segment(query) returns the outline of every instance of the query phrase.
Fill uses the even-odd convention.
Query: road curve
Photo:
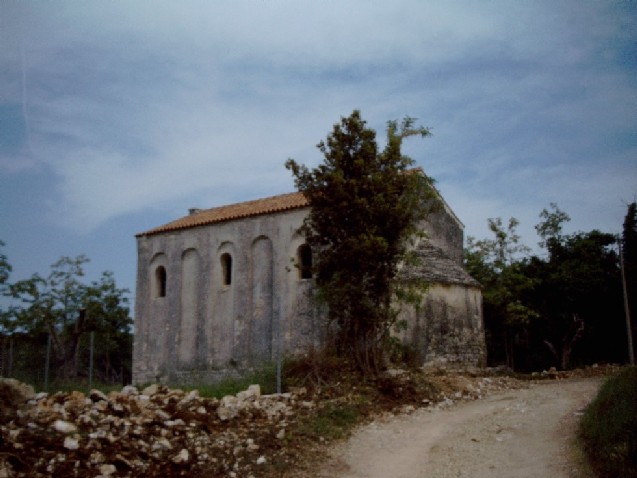
[[[529,388],[510,390],[475,401],[461,404],[442,410],[421,409],[410,414],[372,423],[361,428],[346,442],[336,447],[331,453],[332,457],[316,475],[322,477],[347,478],[490,478],[495,477],[518,478],[587,478],[591,475],[573,443],[578,419],[582,409],[595,395],[602,380],[597,378],[586,378],[534,383]]]

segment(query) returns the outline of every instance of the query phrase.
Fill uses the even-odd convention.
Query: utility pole
[[[624,305],[626,324],[628,343],[628,347],[629,361],[631,365],[635,365],[635,359],[632,336],[632,331],[628,298],[624,264],[623,253],[621,241],[621,237],[618,238],[620,261],[620,266],[622,282],[623,292]]]

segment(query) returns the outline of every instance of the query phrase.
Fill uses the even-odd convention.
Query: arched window
[[[299,279],[312,279],[312,254],[310,246],[306,244],[302,244],[297,250],[297,261],[299,269]]]
[[[155,297],[166,297],[166,287],[167,277],[166,270],[164,266],[158,266],[155,270]]]
[[[229,253],[225,253],[220,256],[222,279],[222,285],[226,286],[231,285],[232,281],[232,258]]]

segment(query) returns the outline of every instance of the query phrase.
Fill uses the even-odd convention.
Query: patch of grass
[[[593,467],[600,477],[607,478],[616,477],[633,478],[637,477],[637,367],[628,367],[615,376],[608,379],[601,388],[597,396],[587,408],[580,424],[580,434],[584,444],[585,450]]]
[[[276,365],[268,365],[262,368],[252,371],[241,376],[229,377],[215,383],[195,383],[181,386],[177,384],[170,385],[171,388],[180,388],[186,391],[197,389],[202,397],[208,397],[221,398],[226,395],[235,395],[239,392],[247,389],[250,384],[260,384],[262,394],[276,393]],[[80,391],[86,393],[89,389],[87,380],[56,380],[49,384],[48,389],[44,388],[44,383],[35,383],[34,387],[35,391],[45,391],[50,393]],[[105,393],[112,391],[120,391],[124,387],[120,384],[109,384],[97,382],[93,382],[90,388],[99,390]],[[151,383],[138,384],[138,389],[142,390]]]
[[[258,384],[261,388],[261,393],[266,394],[276,393],[276,365],[269,365],[238,377],[229,377],[215,383],[202,383],[189,386],[179,387],[185,390],[198,390],[201,396],[206,397],[222,398],[227,395],[235,395],[239,392],[246,390],[251,384]]]
[[[313,413],[307,416],[300,422],[297,432],[308,438],[315,440],[323,439],[328,440],[340,439],[346,436],[349,431],[361,420],[361,416],[359,408],[353,404],[340,404],[329,402]]]

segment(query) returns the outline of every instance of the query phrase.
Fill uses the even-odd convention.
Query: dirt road
[[[602,380],[589,378],[536,383],[525,389],[511,390],[476,401],[452,406],[443,410],[418,410],[410,414],[372,423],[358,430],[350,440],[335,449],[330,460],[318,476],[348,478],[456,478],[460,477],[483,478],[501,477],[506,478],[582,478],[591,476],[574,444],[577,420],[582,409],[594,396]]]

